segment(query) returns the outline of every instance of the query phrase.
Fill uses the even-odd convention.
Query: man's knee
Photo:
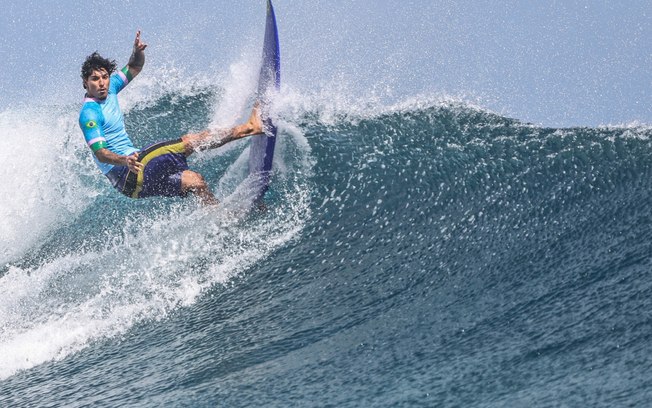
[[[211,192],[203,177],[198,173],[188,170],[187,170],[182,173],[181,181],[182,185],[182,191],[185,193],[192,193],[197,195],[204,204],[213,205],[218,204],[218,202]]]
[[[202,175],[191,170],[187,170],[182,173],[181,182],[183,191],[196,190],[202,190],[207,188],[207,185]]]

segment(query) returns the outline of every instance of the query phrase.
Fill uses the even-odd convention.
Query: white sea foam
[[[88,168],[93,164],[77,154],[83,146],[81,136],[76,131],[76,118],[74,113],[56,109],[50,110],[23,107],[0,112],[0,180],[0,194],[3,198],[0,202],[0,265],[3,265],[22,254],[36,243],[56,225],[77,215],[95,194],[93,188],[86,185],[80,179],[81,169]]]
[[[87,347],[93,341],[118,336],[130,329],[138,320],[163,318],[174,308],[195,303],[203,291],[216,284],[223,283],[269,255],[300,231],[307,215],[308,195],[300,187],[286,197],[291,204],[260,219],[253,225],[247,225],[239,218],[238,203],[226,200],[218,210],[196,209],[188,213],[189,206],[182,206],[169,213],[125,227],[122,241],[103,250],[76,254],[54,260],[32,270],[13,268],[0,280],[0,322],[0,379],[47,361],[58,360]]]

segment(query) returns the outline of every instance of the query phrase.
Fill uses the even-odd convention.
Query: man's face
[[[110,79],[108,72],[102,68],[97,70],[93,70],[91,74],[88,78],[83,81],[88,96],[94,98],[102,100],[108,96],[108,92]]]

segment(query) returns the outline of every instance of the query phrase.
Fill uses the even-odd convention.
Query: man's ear
[[[83,88],[86,89],[87,89],[87,80],[85,79],[83,79]]]

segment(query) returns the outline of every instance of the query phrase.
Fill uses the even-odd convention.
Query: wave
[[[596,249],[633,229],[642,240],[651,235],[636,226],[645,217],[650,188],[650,127],[641,126],[555,129],[539,127],[493,113],[463,101],[440,96],[412,98],[389,106],[376,99],[356,99],[336,92],[305,95],[287,86],[273,108],[280,130],[273,185],[266,214],[243,216],[238,205],[246,173],[247,142],[238,142],[220,150],[200,154],[190,163],[205,176],[223,202],[218,209],[202,209],[194,200],[160,199],[130,201],[113,193],[94,168],[76,125],[76,107],[64,107],[40,113],[26,109],[0,113],[4,158],[1,215],[4,220],[0,249],[0,379],[48,361],[63,359],[97,342],[118,339],[139,323],[164,319],[175,309],[197,303],[208,290],[260,266],[279,249],[292,243],[297,252],[295,269],[329,272],[345,270],[352,283],[361,282],[385,300],[405,291],[427,291],[436,281],[470,285],[490,273],[512,282],[528,276],[537,283],[549,267],[559,269],[557,251],[569,241],[576,245],[563,253],[576,269],[586,270]],[[175,137],[194,128],[228,126],[246,114],[251,86],[246,66],[234,65],[223,89],[194,80],[170,80],[168,89],[146,80],[125,97],[127,129],[139,145]],[[47,117],[47,128],[24,121],[37,115]],[[355,298],[376,314],[374,297]],[[391,276],[374,281],[374,266]],[[383,308],[400,307],[396,304],[379,302]],[[567,278],[555,277],[553,287]],[[540,260],[526,267],[528,258]]]

